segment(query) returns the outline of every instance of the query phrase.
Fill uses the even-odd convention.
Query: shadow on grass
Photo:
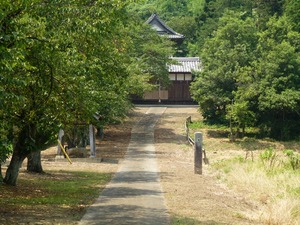
[[[207,133],[208,137],[215,138],[228,138],[230,134],[230,132],[225,130],[207,130]]]
[[[274,143],[270,141],[265,141],[257,139],[251,138],[244,138],[244,139],[236,141],[236,145],[237,143],[242,148],[247,151],[262,150],[270,148],[276,148],[276,143]]]

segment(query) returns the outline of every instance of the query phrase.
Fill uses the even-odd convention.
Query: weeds
[[[289,159],[290,164],[293,170],[295,170],[300,169],[300,154],[293,151],[294,150],[287,149],[289,150],[284,150],[284,152]]]
[[[265,168],[266,169],[270,171],[274,169],[278,162],[278,155],[277,155],[275,150],[271,147],[270,147],[266,149],[260,154],[260,158]]]

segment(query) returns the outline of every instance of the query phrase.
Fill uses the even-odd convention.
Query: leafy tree
[[[1,121],[3,121],[0,128],[0,182],[4,181],[3,180],[2,172],[1,168],[1,164],[5,162],[8,157],[12,152],[12,144],[9,140],[7,136],[8,136],[7,129],[6,125],[7,125],[4,120]]]
[[[300,37],[299,33],[293,32],[292,28],[288,22],[286,17],[283,16],[279,18],[273,16],[267,24],[267,29],[261,32],[258,44],[258,59],[253,62],[250,68],[245,69],[244,74],[241,78],[240,82],[245,84],[241,86],[238,92],[238,96],[253,103],[252,107],[256,114],[259,126],[263,129],[265,133],[273,137],[281,139],[287,139],[296,137],[300,134],[297,130],[299,118],[300,94],[299,79],[299,43]]]
[[[285,0],[284,3],[284,12],[287,18],[292,25],[294,30],[300,32],[300,25],[299,20],[300,22],[300,16],[299,12],[300,8],[300,2],[297,0]]]
[[[233,135],[237,137],[239,137],[240,133],[241,133],[243,137],[245,134],[245,130],[246,126],[252,126],[254,125],[256,120],[255,116],[256,116],[254,112],[249,109],[249,102],[245,101],[238,101],[236,102],[232,101],[232,105],[227,107],[226,119],[230,121],[231,135]],[[236,131],[233,131],[234,128],[236,128]],[[242,132],[239,130],[242,129]]]
[[[167,38],[161,36],[147,24],[145,22],[142,18],[134,17],[132,9],[129,9],[129,14],[131,19],[126,28],[125,35],[131,38],[131,46],[130,44],[131,49],[127,55],[129,55],[131,60],[131,68],[138,68],[139,73],[138,77],[140,78],[144,76],[144,78],[149,79],[157,83],[167,86],[169,83],[167,64],[170,60],[169,57],[175,53],[174,47],[174,43]],[[147,86],[148,89],[154,86]]]
[[[14,143],[12,160],[7,170],[4,182],[12,185],[16,184],[19,168],[24,159],[31,153],[39,151],[55,137],[60,125],[78,122],[91,122],[96,111],[107,122],[114,118],[124,116],[129,104],[128,96],[130,92],[127,83],[131,82],[125,65],[126,39],[118,37],[118,30],[123,28],[122,22],[125,18],[124,9],[125,3],[117,0],[108,2],[104,1],[71,1],[58,0],[49,2],[41,1],[21,2],[15,10],[12,3],[6,2],[2,6],[12,6],[11,12],[7,11],[7,15],[3,15],[1,34],[6,35],[1,44],[2,48],[8,53],[5,59],[1,60],[3,76],[1,80],[1,90],[6,94],[0,97],[4,107],[9,111],[2,114],[7,120],[13,132]],[[119,105],[106,110],[115,103]]]
[[[204,10],[199,10],[197,14],[194,14],[197,25],[196,34],[196,41],[188,43],[189,49],[190,54],[197,55],[201,54],[200,50],[203,46],[206,40],[212,37],[214,32],[217,30],[219,20],[223,15],[226,10],[238,11],[242,13],[244,18],[252,14],[253,4],[251,0],[226,1],[222,0],[206,0],[205,3],[199,3]]]
[[[191,87],[191,92],[194,100],[198,102],[203,113],[204,119],[224,121],[226,113],[226,107],[235,98],[234,93],[238,87],[237,79],[238,79],[240,69],[248,65],[252,62],[254,56],[253,51],[255,49],[257,40],[254,20],[250,18],[242,19],[244,14],[228,11],[220,20],[219,27],[214,36],[214,37],[206,41],[202,52],[203,70],[196,78]]]
[[[171,41],[165,38],[161,37],[155,33],[155,34],[150,35],[150,39],[144,40],[145,42],[143,46],[143,53],[140,58],[142,62],[141,66],[143,66],[143,70],[152,76],[152,80],[157,84],[159,84],[163,86],[168,86],[169,84],[168,69],[166,65],[170,62],[169,58],[173,51],[171,47],[172,45]]]
[[[189,43],[195,43],[196,41],[196,36],[197,24],[195,20],[195,17],[191,16],[184,16],[180,17],[174,17],[166,23],[169,26],[177,32],[184,35],[185,37],[183,43],[180,44],[177,48],[178,48],[175,56],[182,57],[189,55],[189,49],[188,47]]]
[[[132,28],[126,8],[127,2],[117,0],[111,1],[69,1],[65,0],[47,1],[24,1],[20,1],[18,6],[8,2],[2,3],[3,9],[11,6],[11,11],[3,10],[2,26],[0,39],[5,58],[1,59],[1,92],[1,116],[6,120],[14,142],[12,159],[3,182],[12,185],[16,184],[19,168],[25,157],[29,157],[28,164],[28,169],[37,172],[41,172],[40,151],[55,139],[59,127],[72,125],[79,122],[94,123],[101,127],[108,123],[122,119],[131,107],[129,95],[140,93],[152,86],[145,83],[152,77],[165,84],[166,76],[158,76],[166,73],[166,62],[170,52],[165,49],[167,42],[152,31],[143,33],[146,29],[140,29],[139,34],[129,31],[128,27]],[[100,117],[100,121],[94,121],[95,112]],[[146,44],[142,41],[145,37],[151,41]],[[154,45],[149,49],[149,43]],[[140,40],[136,45],[135,40]]]
[[[275,15],[281,15],[283,10],[283,4],[284,0],[254,0],[254,6],[255,10],[258,15],[258,24],[262,30],[263,29],[264,29],[267,22],[268,22],[269,18]]]
[[[206,1],[204,0],[191,0],[187,2],[187,7],[189,11],[190,11],[193,16],[201,15],[203,13],[206,3]]]

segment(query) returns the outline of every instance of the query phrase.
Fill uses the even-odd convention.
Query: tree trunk
[[[6,175],[3,181],[8,185],[16,186],[14,185],[16,185],[19,172],[20,166],[21,168],[22,163],[26,157],[22,154],[20,154],[20,151],[14,151],[13,154],[11,161],[6,172]]]
[[[3,181],[3,177],[2,172],[1,162],[0,165],[0,183],[4,182]]]
[[[7,169],[5,177],[3,181],[8,185],[16,186],[14,185],[16,185],[20,167],[21,167],[22,163],[26,157],[29,153],[26,150],[26,144],[25,146],[27,135],[26,128],[22,127],[24,128],[17,134],[17,138],[14,144],[13,152],[11,161]]]
[[[96,133],[97,137],[100,137],[98,138],[102,139],[104,135],[104,131],[103,127],[97,127],[97,135]]]
[[[32,152],[28,155],[27,160],[28,158],[27,169],[29,172],[42,173],[44,172],[42,167],[41,160],[41,151],[36,151]]]

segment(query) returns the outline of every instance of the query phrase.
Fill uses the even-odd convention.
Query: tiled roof
[[[201,63],[199,57],[171,57],[171,59],[178,62],[178,64],[174,64],[168,65],[168,68],[169,72],[187,73],[191,73],[193,71],[200,71],[201,69]]]
[[[158,33],[159,34],[163,36],[167,36],[171,39],[184,39],[184,35],[181,34],[176,32],[171,28],[164,23],[158,16],[157,14],[152,14],[150,18],[146,21],[146,23],[152,25],[152,26]]]

